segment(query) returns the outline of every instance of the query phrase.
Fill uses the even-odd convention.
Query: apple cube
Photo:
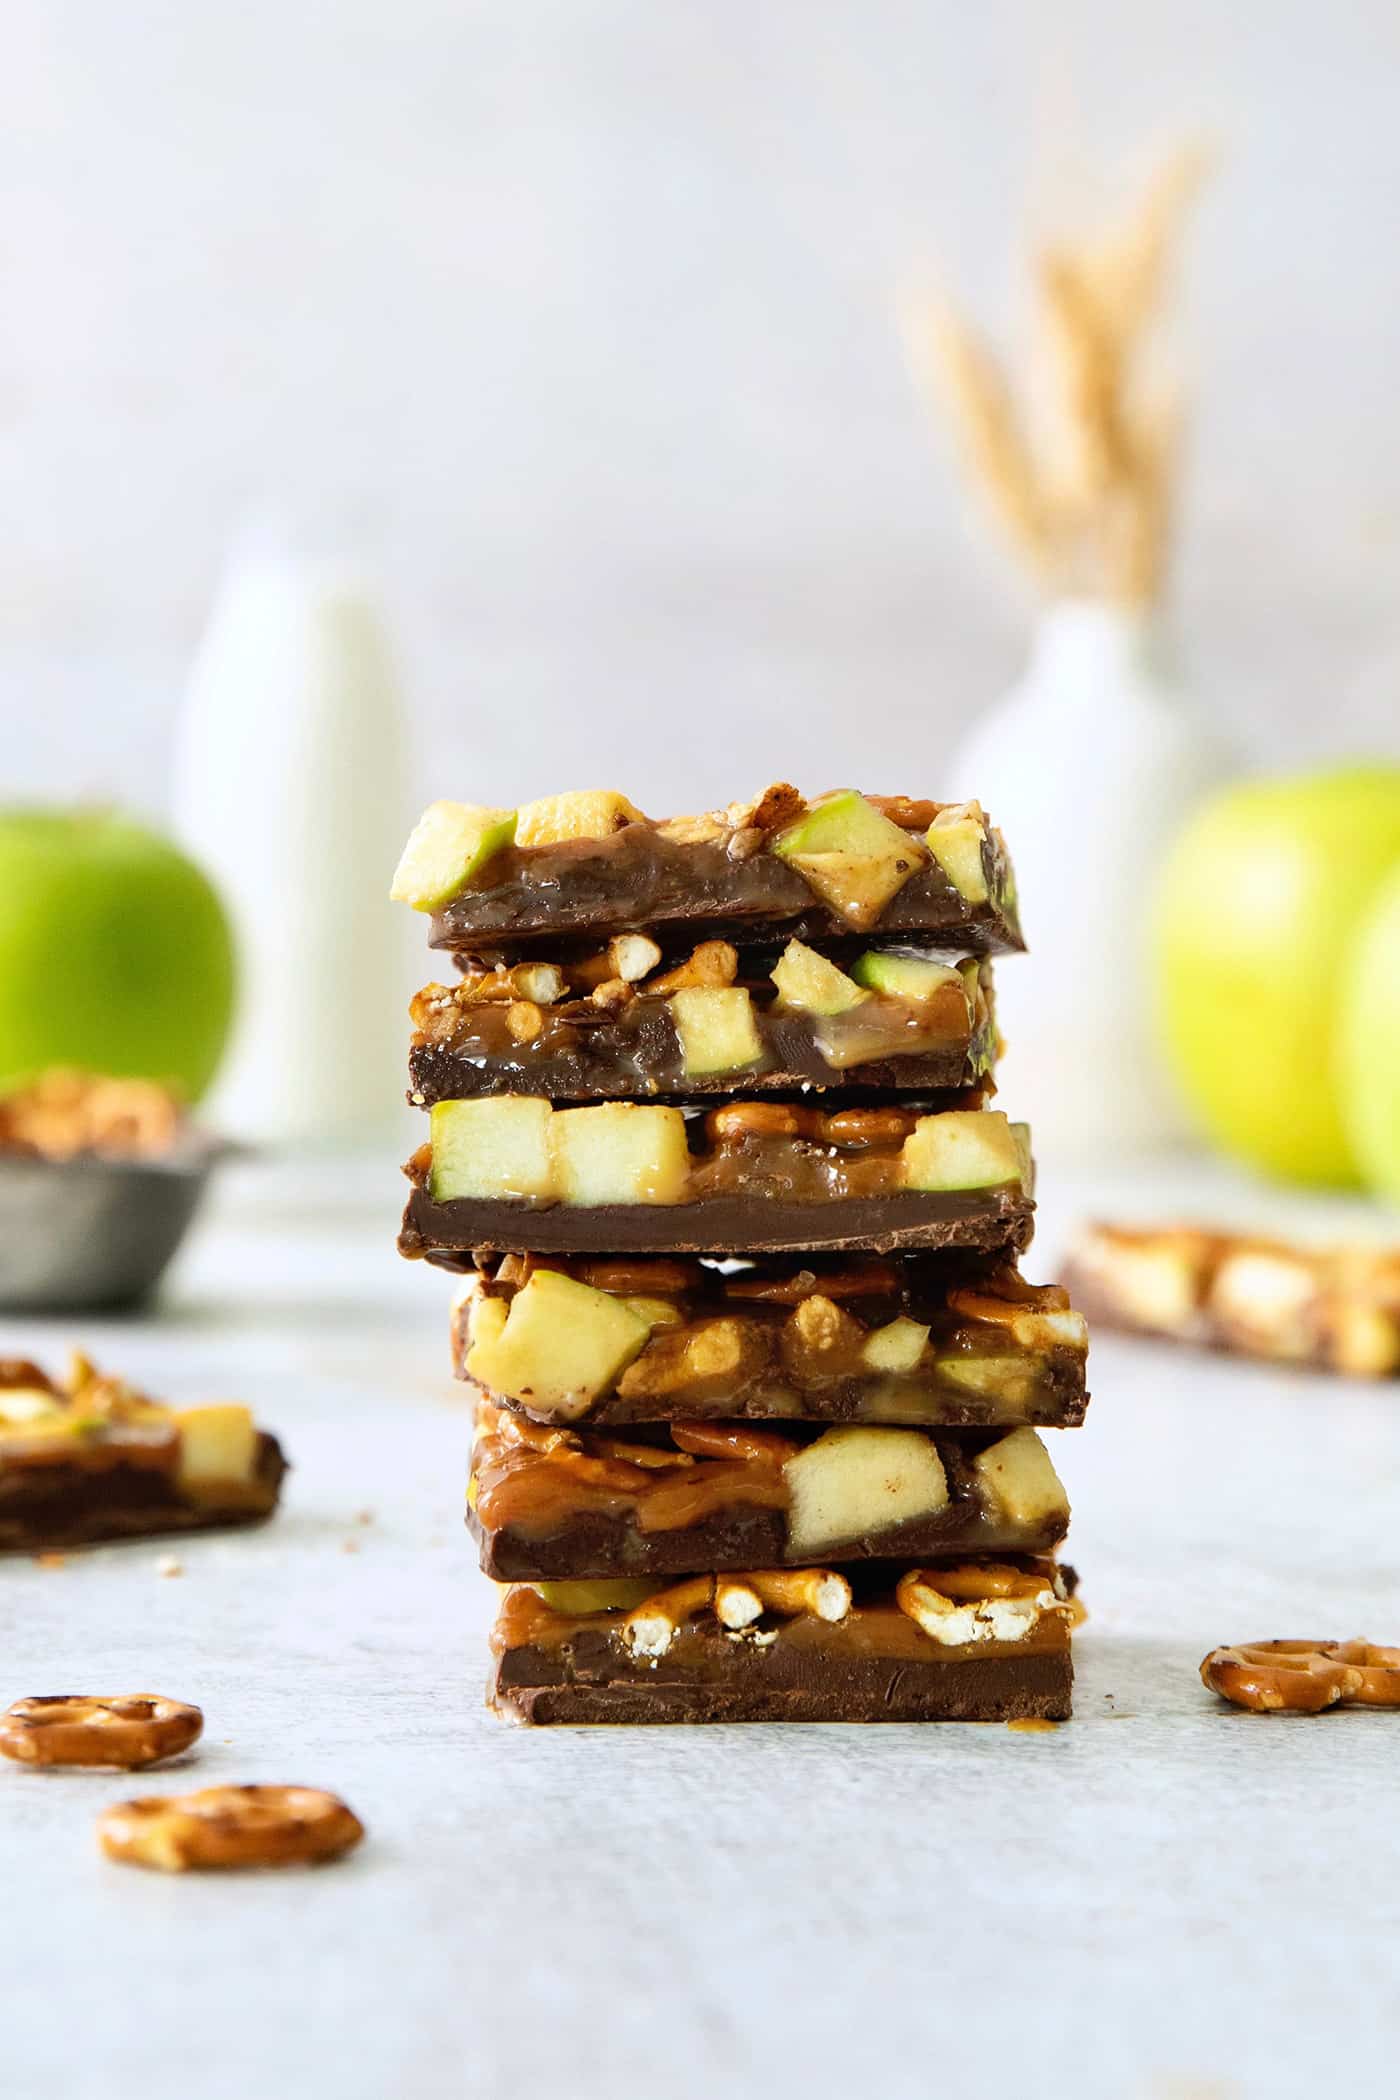
[[[198,1493],[199,1489],[251,1481],[256,1467],[257,1433],[250,1408],[235,1404],[214,1404],[172,1412],[179,1435],[177,1482],[181,1490]]]
[[[682,1048],[685,1073],[692,1077],[720,1071],[735,1071],[755,1064],[764,1054],[764,1046],[756,1025],[749,992],[742,987],[684,989],[673,994],[667,1002]]]
[[[531,1585],[550,1609],[565,1617],[581,1617],[611,1611],[629,1611],[657,1592],[658,1584],[654,1577],[586,1579],[536,1582]]]
[[[560,1201],[585,1207],[615,1204],[673,1204],[685,1200],[690,1164],[684,1117],[679,1109],[623,1103],[608,1103],[556,1113],[549,1142]]]
[[[951,985],[963,992],[965,984],[958,968],[921,957],[872,950],[860,955],[853,967],[854,980],[874,991],[914,1001],[927,1001]]]
[[[936,1358],[935,1369],[940,1381],[981,1398],[1001,1403],[1001,1412],[1023,1412],[1034,1395],[1039,1377],[1038,1369],[1023,1356],[1002,1356],[949,1355]]]
[[[58,1416],[67,1412],[59,1396],[45,1389],[12,1387],[0,1389],[0,1427],[26,1426],[33,1422]]]
[[[996,1186],[1023,1181],[1023,1154],[1014,1128],[1000,1110],[948,1111],[921,1117],[902,1145],[902,1170],[905,1187],[933,1191],[954,1191]]]
[[[873,926],[897,892],[927,857],[922,845],[853,790],[842,790],[821,799],[771,840],[771,850],[799,872],[818,896],[839,916],[860,931]]]
[[[457,1199],[550,1201],[556,1197],[555,1170],[549,1135],[554,1114],[548,1101],[532,1096],[503,1096],[471,1100],[452,1100],[435,1104],[430,1113],[431,1141],[430,1195],[438,1203]]]
[[[934,819],[925,835],[928,849],[956,891],[970,904],[986,903],[989,894],[983,850],[987,835],[985,815],[976,801],[944,807]]]
[[[455,895],[465,883],[516,837],[517,813],[512,810],[440,801],[430,805],[411,834],[394,876],[389,897],[425,912],[437,911]]]
[[[890,1323],[870,1333],[861,1349],[862,1360],[867,1367],[877,1372],[904,1373],[914,1370],[921,1360],[930,1330],[928,1326],[922,1325],[904,1316],[900,1316]]]
[[[792,939],[771,974],[782,1006],[823,1016],[830,1016],[844,1012],[864,1001],[867,995],[856,982],[828,959],[800,941]]]
[[[640,1352],[648,1338],[649,1326],[622,1301],[553,1270],[537,1270],[509,1302],[504,1320],[481,1316],[502,1300],[484,1299],[473,1312],[467,1374],[493,1393],[528,1405],[532,1411],[569,1421],[584,1413],[596,1398],[611,1389],[621,1372]]]
[[[524,849],[571,841],[607,838],[628,823],[645,822],[645,817],[626,796],[615,790],[573,791],[527,803],[519,811],[514,842]]]
[[[985,1450],[974,1461],[973,1469],[990,1503],[1014,1524],[1029,1530],[1056,1518],[1069,1518],[1068,1498],[1041,1439],[1031,1427],[1019,1427]]]
[[[945,1472],[933,1440],[915,1431],[851,1426],[828,1430],[783,1466],[789,1493],[787,1543],[790,1554],[805,1557],[942,1511],[949,1499]]]

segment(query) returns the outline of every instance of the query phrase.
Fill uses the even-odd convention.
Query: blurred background
[[[214,928],[195,977],[138,875],[128,903],[96,872],[87,919],[51,870],[88,852],[26,838],[0,876],[38,904],[0,956],[19,1033],[0,999],[0,1080],[68,1064],[206,1087],[231,1013],[237,1030],[208,1112],[222,1130],[268,1143],[387,1140],[402,1096],[403,1003],[426,974],[421,926],[383,901],[398,845],[430,796],[506,805],[567,787],[620,787],[655,816],[754,794],[768,779],[981,799],[1011,837],[1034,959],[1000,974],[1006,1093],[1049,1157],[1086,1163],[1206,1140],[1273,1178],[1400,1192],[1400,811],[1400,272],[1396,271],[1400,17],[1382,0],[945,5],[799,0],[694,8],[642,0],[276,0],[223,9],[151,0],[9,0],[0,95],[0,664],[11,803],[110,805],[170,832],[210,877],[230,920],[237,976]],[[66,958],[111,955],[145,927],[148,982],[125,953],[74,1019]],[[1278,792],[1229,784],[1275,773],[1302,781]],[[170,1006],[203,1021],[192,1046]]]
[[[901,282],[934,267],[992,329],[1012,331],[1025,296],[1020,241],[1041,206],[1085,220],[1120,203],[1164,140],[1203,127],[1222,157],[1190,232],[1181,363],[1196,405],[1173,611],[1210,704],[1261,763],[1311,759],[1393,738],[1400,681],[1399,274],[1394,267],[1400,148],[1393,112],[1400,20],[1387,0],[1134,0],[1136,4],[801,0],[696,8],[644,0],[250,0],[231,10],[172,0],[8,0],[0,100],[0,666],[11,790],[67,797],[84,790],[164,808],[175,710],[231,543],[263,529],[354,553],[384,590],[414,731],[410,805],[438,793],[499,802],[608,775],[650,809],[684,799],[701,807],[794,768],[813,790],[860,771],[878,733],[883,766],[935,791],[947,740],[1018,672],[1026,646],[1026,592],[969,515],[948,442],[910,387],[893,314]]]

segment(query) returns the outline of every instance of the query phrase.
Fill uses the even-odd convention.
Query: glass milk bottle
[[[386,1135],[403,1088],[400,933],[386,893],[406,827],[403,742],[398,699],[383,626],[363,577],[347,562],[260,551],[230,564],[194,665],[178,728],[173,808],[179,834],[219,887],[234,919],[240,962],[240,997],[233,1047],[211,1106],[228,1133],[259,1141],[352,1143]]]

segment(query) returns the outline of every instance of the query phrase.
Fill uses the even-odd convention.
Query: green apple
[[[1339,987],[1347,947],[1380,884],[1400,860],[1400,767],[1371,766],[1241,785],[1212,800],[1188,825],[1162,873],[1153,934],[1155,989],[1167,1056],[1183,1093],[1207,1133],[1223,1150],[1271,1174],[1309,1184],[1346,1183],[1357,1179],[1357,1162],[1345,1121],[1339,1049]]]
[[[213,1076],[228,1037],[234,1007],[235,961],[231,930],[219,898],[202,872],[174,844],[131,820],[104,809],[11,808],[0,812],[0,1086],[22,1083],[49,1066],[66,1065],[108,1075],[144,1077],[170,1084],[192,1101],[203,1093]]]
[[[1342,986],[1338,1064],[1344,1120],[1353,1153],[1367,1182],[1400,1205],[1400,870],[1399,866],[1379,891],[1348,953]]]

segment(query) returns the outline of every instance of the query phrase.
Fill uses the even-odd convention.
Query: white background
[[[1400,17],[1388,0],[1087,0],[1053,8],[1002,0],[486,0],[129,0],[6,0],[0,73],[0,687],[7,783],[24,792],[110,791],[159,807],[178,688],[230,539],[269,518],[360,552],[383,579],[415,716],[419,790],[494,800],[597,780],[665,801],[725,799],[774,773],[936,788],[948,734],[1017,669],[1026,618],[1007,566],[970,523],[941,433],[931,433],[908,387],[890,314],[901,277],[933,262],[999,327],[1015,319],[1014,253],[1029,197],[1103,201],[1084,175],[1134,176],[1153,145],[1191,123],[1215,130],[1226,160],[1196,227],[1183,349],[1200,402],[1179,608],[1186,650],[1202,693],[1256,756],[1289,758],[1394,739],[1400,681],[1400,452],[1394,403],[1400,359]]]

